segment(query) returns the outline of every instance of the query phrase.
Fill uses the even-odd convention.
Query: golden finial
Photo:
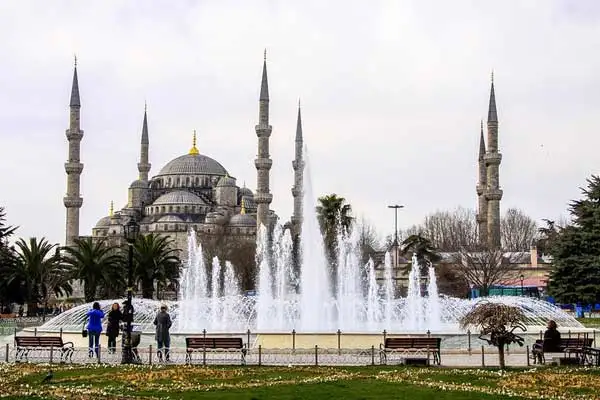
[[[267,52],[266,47],[264,50],[264,60],[266,63]]]
[[[241,209],[240,214],[246,214],[245,204],[245,200],[242,196],[241,205]]]
[[[113,217],[114,213],[114,203],[112,200],[110,203],[109,216],[112,217]]]
[[[196,130],[194,130],[193,133],[193,145],[189,152],[190,155],[198,155],[199,153],[199,152],[196,146]]]
[[[74,54],[74,66],[76,69],[77,65],[77,56],[78,55]]]

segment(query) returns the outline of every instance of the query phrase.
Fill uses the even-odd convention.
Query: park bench
[[[431,337],[405,337],[401,338],[386,338],[384,344],[380,344],[380,364],[387,364],[387,357],[389,353],[399,353],[412,356],[411,360],[415,359],[416,355],[421,360],[425,360],[428,365],[429,361],[429,356],[432,355],[435,364],[440,365],[441,361],[441,355],[440,350],[441,342],[441,338]]]
[[[571,359],[576,359],[580,363],[584,362],[585,349],[590,348],[593,342],[593,338],[579,337],[574,338],[561,338],[558,346],[552,346],[550,342],[542,339],[537,339],[532,352],[532,356],[534,364],[538,361],[545,364],[545,354],[550,353],[564,353],[564,358]],[[575,354],[575,358],[571,356]]]
[[[581,363],[585,365],[600,367],[600,348],[596,348],[588,347],[587,346],[583,348],[583,358]]]
[[[72,342],[63,342],[62,337],[58,336],[15,336],[16,348],[16,361],[28,360],[29,353],[32,351],[37,351],[41,350],[46,351],[58,351],[60,355],[60,362],[70,361],[74,351],[74,346]]]
[[[239,351],[241,355],[241,363],[243,366],[246,362],[247,347],[246,349],[241,338],[231,337],[186,337],[186,363],[191,363],[193,353],[203,353],[203,358],[206,352],[225,351],[231,351],[229,350]]]

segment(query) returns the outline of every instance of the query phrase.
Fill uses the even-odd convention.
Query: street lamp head
[[[124,232],[126,240],[130,243],[134,243],[136,240],[139,234],[140,228],[139,226],[134,219],[131,219],[124,227]]]
[[[404,208],[404,205],[388,205],[388,208],[395,209]]]

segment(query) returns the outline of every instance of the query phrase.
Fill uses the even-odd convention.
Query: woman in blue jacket
[[[99,341],[100,335],[102,331],[102,320],[106,314],[102,311],[98,302],[94,302],[92,309],[88,311],[87,315],[88,319],[87,327],[89,340],[89,357],[93,357],[94,353],[98,357],[98,351]]]

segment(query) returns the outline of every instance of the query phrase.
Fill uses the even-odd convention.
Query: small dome
[[[131,189],[139,188],[140,189],[145,189],[149,187],[149,186],[148,182],[140,180],[134,180],[129,187]]]
[[[254,196],[252,190],[246,187],[241,187],[238,192],[240,197],[248,196],[252,197]]]
[[[221,164],[215,160],[207,156],[200,154],[186,154],[172,160],[162,168],[157,176],[166,175],[225,175],[228,173]]]
[[[167,222],[185,222],[181,218],[175,215],[166,215],[162,217],[156,222],[162,223]]]
[[[236,183],[235,179],[227,175],[225,176],[223,176],[218,182],[217,187],[235,187]]]
[[[109,216],[105,216],[99,220],[95,226],[97,228],[106,227],[110,226],[111,222],[111,217]]]
[[[183,204],[186,205],[204,205],[205,203],[201,198],[194,194],[190,192],[184,191],[172,191],[164,194],[154,201],[153,205]]]
[[[241,204],[243,200],[245,207],[250,209],[254,209],[256,208],[256,204],[254,200],[254,196],[242,196],[242,198],[240,200],[240,204]]]
[[[254,217],[248,214],[236,214],[230,219],[229,224],[231,226],[256,226],[256,221]]]

